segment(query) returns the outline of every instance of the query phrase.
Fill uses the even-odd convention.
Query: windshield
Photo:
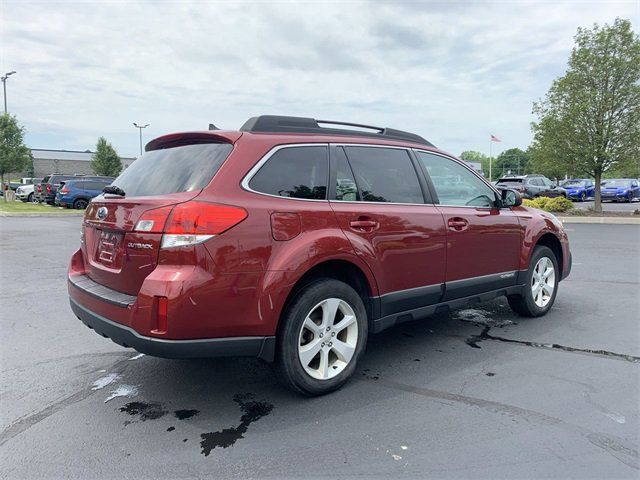
[[[582,180],[568,180],[561,185],[567,187],[572,187],[572,186],[576,187],[581,186],[586,186],[586,182]]]
[[[111,184],[123,189],[127,197],[136,196],[149,196],[192,191],[204,188],[213,177],[232,149],[232,144],[200,144],[183,146],[146,152],[142,157],[134,162],[119,176]]]
[[[611,188],[620,187],[628,187],[630,184],[630,180],[618,179],[610,179],[612,180],[607,180],[602,183],[605,187]]]

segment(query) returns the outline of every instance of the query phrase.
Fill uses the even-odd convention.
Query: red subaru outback
[[[263,116],[252,118],[238,131],[216,130],[165,135],[148,143],[145,153],[89,204],[83,223],[80,249],[72,256],[67,277],[71,309],[84,324],[119,344],[150,355],[173,358],[252,355],[274,363],[283,381],[298,392],[314,396],[340,388],[353,373],[370,334],[438,311],[505,295],[514,311],[524,316],[543,316],[553,305],[559,282],[571,272],[571,257],[566,233],[553,215],[521,206],[520,196],[512,190],[497,190],[457,158],[442,152],[418,135],[396,130],[293,117]]]

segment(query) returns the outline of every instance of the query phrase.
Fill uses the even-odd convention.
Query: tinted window
[[[498,184],[510,183],[514,184],[518,183],[519,184],[523,182],[523,179],[517,178],[505,178],[498,180]]]
[[[83,183],[83,187],[82,188],[89,190],[95,190],[102,191],[102,189],[106,186],[110,184],[110,182],[108,181],[87,181],[85,182],[81,182]]]
[[[326,199],[328,180],[328,162],[327,147],[323,146],[289,147],[278,150],[274,153],[250,180],[249,187],[258,192],[284,197],[308,199]]]
[[[336,174],[336,193],[335,200],[352,201],[356,201],[360,200],[358,191],[353,173],[350,167],[343,149],[339,147],[334,149],[336,160],[335,164]]]
[[[226,144],[196,144],[146,152],[117,177],[112,183],[125,191],[127,197],[136,196],[150,196],[199,190],[205,187],[211,180],[231,151],[233,146]]]
[[[403,203],[425,203],[416,172],[407,151],[402,149],[377,148],[373,147],[345,147],[346,152],[354,174],[363,201]]]
[[[491,207],[495,202],[495,192],[488,185],[462,165],[450,159],[437,155],[422,152],[418,152],[418,157],[425,167],[435,188],[440,205]]]

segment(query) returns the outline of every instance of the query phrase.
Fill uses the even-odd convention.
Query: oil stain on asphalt
[[[236,441],[243,437],[247,431],[250,424],[271,413],[273,405],[265,401],[255,401],[252,394],[245,394],[243,395],[235,395],[233,399],[239,406],[243,414],[240,419],[239,425],[229,428],[214,432],[201,434],[201,440],[200,445],[202,449],[202,454],[208,456],[212,450],[219,447],[223,448],[227,448],[235,444]]]

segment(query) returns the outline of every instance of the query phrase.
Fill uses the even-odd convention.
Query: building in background
[[[75,174],[93,174],[91,167],[91,161],[95,152],[89,150],[83,151],[61,150],[35,149],[31,149],[34,171],[33,178],[41,178],[52,173]],[[123,171],[137,159],[129,157],[120,157],[123,167]],[[26,175],[17,175],[21,177]]]

